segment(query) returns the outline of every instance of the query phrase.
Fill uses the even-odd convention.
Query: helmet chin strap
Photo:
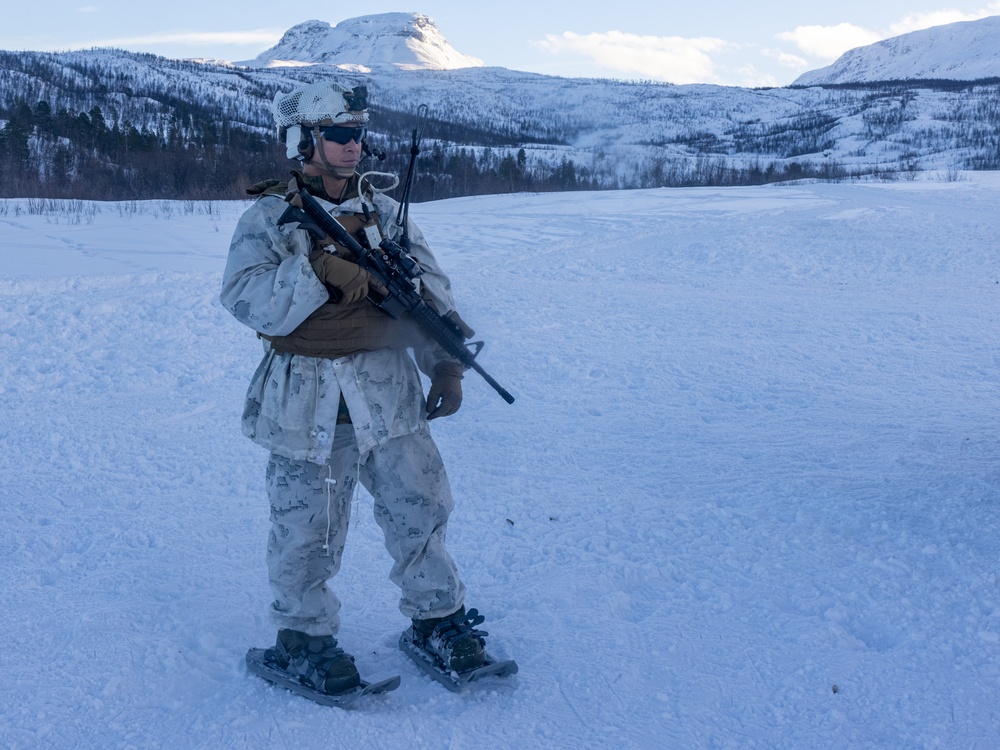
[[[317,170],[325,172],[329,175],[338,179],[348,179],[356,173],[354,167],[337,167],[330,164],[325,154],[325,150],[320,143],[322,136],[319,126],[314,126],[313,133],[313,151],[314,155],[318,151],[320,158],[323,163],[324,167],[320,167],[312,162]]]

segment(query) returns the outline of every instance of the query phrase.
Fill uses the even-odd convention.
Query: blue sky
[[[407,6],[394,2],[370,2],[344,12],[341,5],[286,3],[257,0],[173,0],[154,4],[119,0],[50,1],[43,3],[16,3],[5,6],[0,34],[0,49],[53,51],[110,45],[174,57],[206,57],[233,60],[250,59],[276,42],[287,28],[313,17],[334,24],[346,18],[388,12],[420,12],[432,18],[444,36],[458,51],[497,66],[552,75],[666,80],[676,83],[714,83],[743,86],[788,84],[802,72],[827,65],[847,49],[930,26],[1000,14],[1000,0],[845,0],[817,3],[800,0],[771,0],[754,4],[732,0],[671,1],[621,0],[611,3],[565,0],[509,0],[500,4],[451,0],[424,0]]]

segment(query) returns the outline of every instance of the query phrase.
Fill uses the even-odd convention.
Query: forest
[[[458,71],[377,77],[368,145],[386,155],[361,166],[406,175],[420,95],[438,98],[434,114],[419,123],[421,143],[412,198],[417,201],[496,193],[719,185],[749,185],[805,178],[837,180],[864,176],[905,180],[931,168],[953,175],[964,169],[1000,169],[1000,84],[996,82],[891,82],[862,86],[760,91],[718,87],[681,94],[681,87],[626,82],[558,79],[501,71],[497,80]],[[78,53],[0,53],[0,196],[108,200],[177,199],[235,199],[261,179],[284,176],[292,166],[275,136],[268,106],[276,91],[341,72],[306,68],[252,69],[168,59],[110,48]],[[613,129],[582,116],[591,100],[628,116]],[[614,147],[585,145],[605,129]]]
[[[6,122],[0,132],[0,196],[107,200],[168,199],[232,199],[244,196],[246,188],[263,179],[286,174],[293,163],[285,159],[283,147],[269,133],[188,113],[176,113],[163,121],[161,130],[124,125],[95,105],[89,111],[55,110],[43,99],[32,106],[22,101],[4,114]],[[809,162],[738,166],[718,156],[682,164],[655,159],[629,179],[610,184],[567,157],[553,165],[529,163],[524,146],[500,143],[480,147],[436,139],[433,127],[419,155],[412,197],[416,201],[485,194],[700,185],[746,185],[809,177],[833,179],[849,176],[847,170],[827,163],[818,169]],[[406,175],[409,163],[413,135],[402,128],[395,132],[375,131],[371,137],[376,149],[385,153],[384,160],[369,160],[364,167]],[[473,142],[476,134],[455,134]]]

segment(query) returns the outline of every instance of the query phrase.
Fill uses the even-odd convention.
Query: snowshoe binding
[[[513,660],[498,661],[486,651],[484,639],[489,633],[475,628],[486,620],[475,608],[466,612],[464,607],[448,617],[425,620],[414,620],[412,626],[403,633],[400,639],[400,648],[423,670],[434,679],[449,689],[456,692],[463,690],[471,683],[486,677],[514,675],[519,669]]]
[[[376,683],[369,683],[362,680],[352,657],[343,651],[332,636],[311,636],[294,630],[280,630],[273,649],[250,649],[245,658],[249,670],[267,680],[323,705],[346,708],[361,696],[394,690],[401,683],[398,676]]]

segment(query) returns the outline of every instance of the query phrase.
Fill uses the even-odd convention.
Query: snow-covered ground
[[[337,590],[344,601],[342,641],[372,677],[403,674],[402,688],[348,712],[320,707],[247,675],[244,651],[274,640],[266,620],[264,454],[238,434],[243,395],[260,347],[215,301],[229,237],[243,203],[59,204],[0,201],[0,643],[0,747],[72,749],[151,748],[740,748],[996,748],[1000,733],[1000,448],[998,433],[1000,174],[976,174],[965,180],[484,197],[413,206],[414,215],[452,272],[463,315],[488,342],[480,361],[518,400],[510,407],[471,373],[462,411],[433,425],[458,498],[449,540],[498,655],[518,658],[518,676],[455,696],[424,676],[395,647],[402,621],[368,496],[360,497]]]

